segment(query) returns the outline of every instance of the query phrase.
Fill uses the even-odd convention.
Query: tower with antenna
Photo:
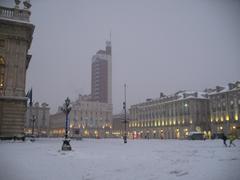
[[[106,41],[106,45],[105,50],[99,50],[92,58],[92,73],[91,90],[92,100],[110,104],[112,104],[112,50],[111,41]]]

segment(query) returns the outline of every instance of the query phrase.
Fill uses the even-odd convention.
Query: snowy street
[[[221,140],[192,141],[186,140],[129,140],[127,144],[123,143],[122,139],[84,139],[80,141],[71,140],[72,152],[61,152],[62,139],[38,139],[33,143],[29,141],[25,142],[10,142],[0,141],[0,179],[3,180],[93,180],[173,180],[229,180],[240,180],[240,140],[234,142],[238,147],[225,148]]]

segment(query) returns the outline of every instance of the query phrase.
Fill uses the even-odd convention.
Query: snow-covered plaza
[[[122,139],[84,139],[80,141],[71,141],[73,151],[67,152],[60,151],[62,143],[62,139],[38,139],[34,142],[27,141],[25,142],[12,142],[0,141],[0,179],[3,180],[176,180],[240,180],[240,141],[235,141],[236,147],[224,147],[221,140],[192,141],[186,140],[129,140],[127,144],[123,143]]]

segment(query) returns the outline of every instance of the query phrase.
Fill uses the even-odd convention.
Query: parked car
[[[190,132],[188,138],[190,140],[204,140],[205,138],[204,137],[204,133],[198,132]]]

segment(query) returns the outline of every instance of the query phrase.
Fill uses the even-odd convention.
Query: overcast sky
[[[76,99],[78,94],[90,94],[91,86],[91,59],[98,49],[105,49],[105,41],[109,40],[110,30],[112,35],[113,102],[114,114],[122,111],[122,102],[124,98],[124,83],[127,83],[127,106],[137,103],[142,102],[147,98],[157,98],[161,92],[172,94],[179,90],[201,90],[219,85],[225,85],[229,82],[240,80],[240,1],[232,0],[117,0],[32,0],[32,10],[31,22],[36,26],[30,51],[33,56],[27,72],[27,85],[26,89],[33,88],[34,101],[47,102],[51,108],[51,112],[55,112],[58,105],[62,104],[68,95],[72,100]],[[11,2],[10,0],[0,0],[4,4]]]

